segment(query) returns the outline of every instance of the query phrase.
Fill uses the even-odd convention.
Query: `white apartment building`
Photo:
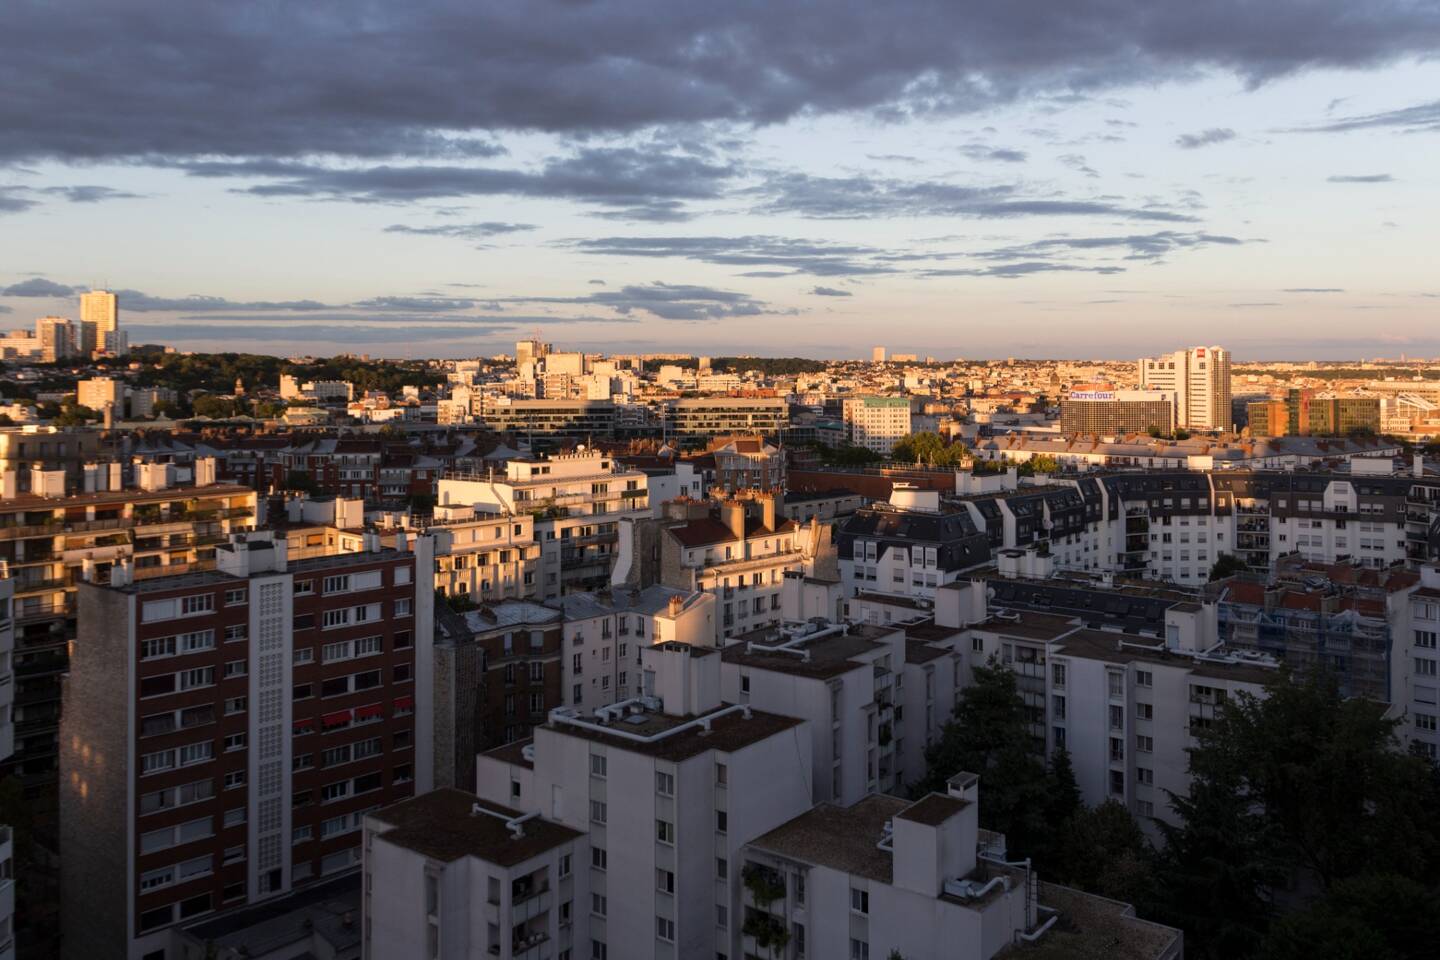
[[[426,530],[435,540],[434,588],[449,596],[456,596],[483,603],[507,599],[534,599],[540,594],[541,546],[535,537],[535,517],[527,513],[508,515],[477,513],[472,505],[437,505],[432,524]]]
[[[646,647],[660,642],[680,642],[713,647],[715,634],[715,597],[705,592],[681,590],[658,584],[641,589],[613,588],[597,592],[568,594],[553,602],[563,610],[562,698],[565,706],[590,709],[633,698],[640,694],[641,654]]]
[[[888,456],[893,450],[896,442],[911,432],[910,402],[908,397],[846,397],[843,403],[843,417],[847,439],[851,444]]]
[[[839,524],[836,536],[840,579],[846,599],[867,593],[926,599],[933,598],[938,588],[957,579],[963,571],[990,563],[990,544],[983,527],[978,526],[971,513],[963,509],[943,510],[938,491],[917,489],[898,483],[893,487],[890,501],[859,510]]]
[[[600,587],[609,582],[618,536],[618,521],[650,517],[647,475],[642,471],[623,468],[604,452],[582,449],[572,454],[559,454],[543,459],[514,458],[507,462],[505,476],[457,475],[440,479],[437,498],[441,507],[473,507],[476,516],[493,515],[510,518],[527,513],[533,518],[534,539],[540,543],[539,598],[549,599],[574,591]]]
[[[124,414],[124,402],[126,391],[124,383],[109,377],[97,377],[77,382],[77,403],[97,412],[103,410],[109,405],[118,417]]]
[[[1231,353],[1221,346],[1193,348],[1138,361],[1140,389],[1166,392],[1173,397],[1175,417],[1178,426],[1189,430],[1226,431],[1232,426],[1230,373],[1231,369]]]
[[[777,629],[760,629],[739,637],[722,651],[721,696],[726,700],[805,719],[810,727],[814,799],[848,806],[874,792],[897,792],[924,775],[923,749],[937,736],[954,709],[958,637],[934,645],[922,639],[910,640],[901,626],[810,622]]]
[[[743,957],[742,848],[810,807],[810,737],[804,721],[721,701],[719,652],[708,648],[669,643],[645,648],[644,697],[583,716],[572,710],[556,710],[530,743],[509,745],[478,757],[477,792],[485,803],[494,803],[541,816],[589,835],[590,861],[573,868],[588,871],[589,902],[575,904],[575,958],[685,960],[696,957],[738,960]]]
[[[480,802],[474,794],[446,787],[380,810],[365,817],[362,956],[365,960],[465,958],[495,957],[501,960],[589,956],[589,944],[575,940],[586,925],[576,923],[589,907],[589,840],[584,832],[492,802]]]

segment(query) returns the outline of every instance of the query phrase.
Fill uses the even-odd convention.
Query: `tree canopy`
[[[897,442],[892,452],[892,460],[911,462],[934,467],[958,467],[969,455],[965,447],[958,443],[948,443],[939,434],[928,432],[909,434]]]

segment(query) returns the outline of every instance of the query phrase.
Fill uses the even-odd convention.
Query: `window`
[[[145,640],[141,641],[141,659],[145,660],[174,655],[176,651],[176,640],[173,636]]]
[[[323,591],[326,595],[343,592],[348,592],[350,588],[350,579],[349,575],[337,575],[325,577],[323,583]]]
[[[306,580],[302,581],[295,581],[293,584],[293,594],[298,596],[301,595],[312,595],[314,592],[314,584],[313,580]]]
[[[855,938],[850,938],[850,960],[869,960],[869,943]]]
[[[675,935],[674,920],[662,917],[656,917],[656,926],[657,936],[661,941],[673,942]]]
[[[725,811],[716,811],[716,831],[723,834],[728,831],[728,813]]]
[[[412,600],[408,599],[397,599],[394,603],[394,616],[397,618],[410,617],[412,610]]]
[[[1415,660],[1415,673],[1419,676],[1437,676],[1437,665],[1436,660],[1416,657]]]
[[[675,835],[674,828],[674,824],[666,820],[656,819],[656,837],[658,842],[666,844],[673,845]]]
[[[850,891],[850,903],[852,911],[863,915],[868,915],[869,902],[868,897],[868,890],[861,889],[852,887]]]
[[[1153,705],[1146,703],[1136,703],[1136,714],[1138,719],[1149,720],[1153,720]]]
[[[215,667],[205,667],[184,671],[178,674],[178,690],[188,690],[214,685]]]
[[[247,626],[242,624],[225,627],[224,637],[224,641],[228,643],[242,641],[246,640],[248,635],[247,630]]]
[[[209,761],[213,758],[213,742],[208,741],[199,743],[185,745],[179,748],[179,766],[186,766]]]
[[[606,756],[599,754],[592,754],[590,757],[590,765],[591,775],[600,778],[605,778],[607,769]]]
[[[1153,785],[1153,770],[1149,768],[1136,767],[1137,779],[1137,783],[1148,785]]]
[[[656,886],[658,891],[670,894],[674,894],[674,886],[675,876],[673,872],[665,869],[656,869]]]
[[[663,796],[674,797],[674,778],[672,774],[656,771],[656,789],[657,793]]]
[[[239,733],[227,735],[224,740],[224,750],[227,752],[245,749],[247,742],[247,734],[243,732]]]
[[[603,871],[607,869],[607,865],[608,861],[607,852],[604,848],[592,846],[591,850],[592,868]]]
[[[243,660],[227,661],[224,666],[224,678],[242,677],[247,675],[247,662]]]
[[[1137,686],[1145,687],[1149,687],[1153,686],[1153,672],[1145,670],[1137,670],[1136,675],[1136,682]]]
[[[225,811],[224,817],[224,827],[230,827],[240,825],[246,822],[246,807],[238,807]]]
[[[728,860],[717,856],[716,861],[716,877],[719,879],[728,879]]]
[[[603,824],[607,822],[607,806],[603,801],[590,800],[590,818],[592,822]]]
[[[591,912],[594,916],[603,917],[607,916],[608,906],[607,896],[592,892],[591,899],[592,899]]]
[[[725,763],[717,763],[715,769],[716,774],[715,781],[717,785],[725,785],[728,781],[728,769]]]
[[[312,663],[314,659],[314,649],[310,647],[296,647],[293,651],[292,660],[295,665],[300,665]]]
[[[243,588],[227,590],[225,594],[225,605],[230,606],[242,604],[246,602],[247,598],[247,591]]]
[[[214,611],[214,598],[213,594],[201,594],[181,598],[181,615],[185,616]]]
[[[560,857],[557,872],[559,877],[562,878],[569,876],[571,873],[572,858],[570,854],[565,854]]]

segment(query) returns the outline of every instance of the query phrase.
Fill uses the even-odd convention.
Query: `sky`
[[[687,0],[319,0],[307,3],[146,0],[13,0],[0,8],[0,329],[30,327],[42,315],[77,316],[76,292],[97,285],[117,290],[131,342],[282,354],[466,357],[504,352],[534,334],[565,349],[868,358],[872,346],[939,358],[1129,358],[1199,344],[1227,345],[1238,360],[1440,356],[1440,0],[1027,0],[850,0],[691,2]]]

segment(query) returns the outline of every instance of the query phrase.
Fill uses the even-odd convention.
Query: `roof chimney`
[[[743,503],[733,500],[721,501],[720,508],[720,519],[731,532],[736,539],[743,539],[745,531],[745,512]]]

